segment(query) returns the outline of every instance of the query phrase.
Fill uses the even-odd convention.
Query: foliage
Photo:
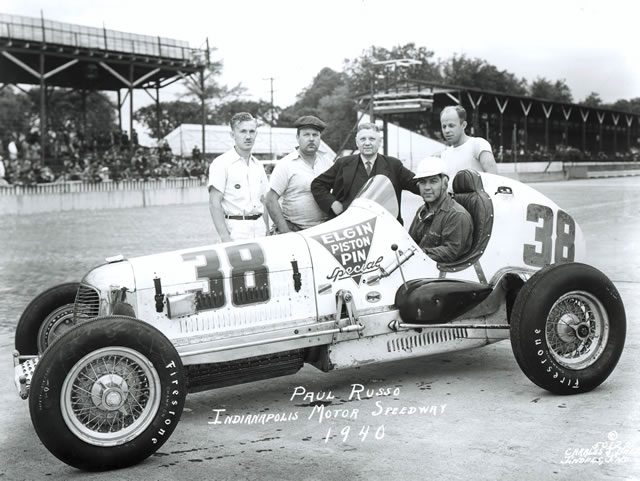
[[[47,94],[48,130],[59,131],[71,130],[82,133],[83,127],[83,110],[85,110],[87,134],[100,134],[116,130],[117,126],[115,120],[116,106],[104,93],[96,91],[88,91],[83,103],[83,93],[72,89],[57,88]],[[30,100],[33,118],[39,117],[40,93],[39,86],[29,90],[27,94]]]
[[[29,129],[30,119],[32,108],[31,102],[28,96],[19,91],[15,91],[12,87],[7,87],[0,91],[0,131],[4,137],[12,133],[26,133]]]
[[[448,84],[456,85],[516,95],[522,95],[526,94],[526,79],[517,79],[515,75],[505,70],[500,70],[496,67],[485,60],[478,58],[469,59],[464,55],[454,56],[441,64],[443,81]]]
[[[438,64],[433,60],[434,52],[424,47],[418,47],[412,42],[404,45],[395,46],[391,50],[381,47],[372,46],[364,51],[360,57],[345,61],[343,70],[346,76],[350,90],[354,95],[368,93],[371,89],[373,80],[375,89],[385,88],[383,86],[410,79],[436,82],[442,80]],[[376,62],[400,59],[411,59],[420,63],[419,64],[401,67],[390,65],[376,65]]]
[[[603,106],[603,103],[601,99],[599,94],[595,92],[591,92],[586,98],[579,102],[582,105],[590,107],[599,107]]]
[[[217,124],[228,124],[235,113],[242,112],[248,112],[258,119],[260,123],[271,125],[271,121],[275,125],[282,109],[274,105],[273,112],[271,110],[271,104],[263,100],[256,101],[248,100],[238,100],[229,101],[216,106],[211,115],[210,120]]]
[[[159,139],[165,136],[183,123],[201,124],[202,120],[202,115],[201,106],[195,102],[173,101],[167,102],[160,102],[160,124],[158,127],[156,103],[139,108],[135,111],[133,118],[149,129],[152,137]]]
[[[640,97],[635,97],[637,98],[627,99],[629,100],[623,99],[618,100],[609,106],[611,108],[632,113],[640,114]]]
[[[184,83],[187,93],[183,96],[188,100],[195,101],[199,103],[203,102],[208,103],[219,103],[237,98],[246,92],[246,89],[240,84],[230,88],[224,85],[220,84],[218,79],[222,73],[223,61],[211,62],[208,67],[203,73],[202,78],[199,73],[185,78]]]
[[[543,77],[537,77],[532,83],[529,89],[529,95],[536,98],[559,102],[571,103],[573,100],[571,90],[564,79],[558,80],[554,83]]]
[[[321,98],[319,102],[319,117],[323,119],[327,123],[327,127],[324,132],[322,138],[337,154],[340,148],[354,148],[356,115],[355,104],[349,91],[348,87],[343,85],[336,88],[332,93]]]
[[[347,86],[345,75],[328,68],[323,68],[314,78],[311,85],[298,94],[296,103],[282,111],[279,116],[277,125],[283,127],[292,127],[296,119],[304,115],[315,115],[327,123],[327,127],[322,136],[324,141],[334,150],[339,149],[350,131],[356,120],[355,106],[352,93]]]

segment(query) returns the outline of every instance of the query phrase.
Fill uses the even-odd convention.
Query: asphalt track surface
[[[588,262],[606,273],[615,283],[626,306],[628,329],[625,349],[617,368],[606,382],[591,393],[562,397],[543,391],[528,380],[517,366],[508,341],[469,351],[327,373],[308,366],[292,376],[189,395],[179,426],[165,445],[145,462],[131,468],[105,473],[84,473],[62,464],[41,445],[30,423],[27,402],[20,400],[13,386],[12,352],[14,327],[22,310],[35,294],[57,283],[76,280],[105,257],[120,253],[128,257],[211,243],[217,240],[206,205],[177,206],[0,217],[0,377],[4,385],[0,398],[4,407],[0,430],[0,480],[86,479],[91,480],[180,480],[184,479],[327,480],[430,479],[607,480],[640,479],[640,221],[640,176],[533,184],[576,218],[587,238]],[[226,409],[224,415],[280,414],[292,420],[249,425],[214,425],[218,409]],[[334,396],[330,409],[339,416],[320,421],[307,400],[291,397],[297,389]],[[393,392],[388,396],[348,400],[354,385]],[[422,407],[427,413],[377,415],[379,408]],[[404,218],[410,220],[421,199],[407,194],[403,208]]]

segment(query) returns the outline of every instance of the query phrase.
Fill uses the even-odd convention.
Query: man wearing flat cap
[[[266,194],[265,202],[268,212],[275,225],[277,233],[283,233],[305,229],[316,225],[326,220],[327,216],[317,205],[311,193],[310,188],[311,181],[326,170],[332,165],[332,159],[329,154],[321,150],[321,135],[327,125],[315,116],[307,115],[297,119],[294,125],[297,129],[296,138],[298,142],[298,146],[295,150],[278,161],[271,175],[270,182],[270,191]]]

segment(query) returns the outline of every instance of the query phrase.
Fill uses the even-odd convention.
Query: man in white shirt
[[[270,182],[271,189],[267,194],[265,203],[270,216],[275,225],[277,233],[283,233],[305,229],[316,225],[325,221],[328,216],[318,206],[311,193],[310,186],[313,179],[328,169],[332,164],[332,159],[327,153],[320,150],[321,134],[326,126],[324,122],[315,116],[302,116],[294,124],[297,129],[296,138],[298,142],[298,146],[295,150],[278,161],[271,175]]]
[[[442,132],[448,146],[439,156],[446,162],[447,172],[452,184],[455,176],[460,170],[471,169],[481,172],[497,173],[497,165],[490,145],[484,138],[468,136],[465,132],[466,124],[466,111],[461,105],[444,107],[440,115]]]
[[[251,153],[257,134],[257,121],[251,114],[242,112],[234,115],[231,120],[231,135],[234,140],[234,147],[212,161],[209,170],[209,205],[211,217],[222,242],[256,238],[266,236],[268,227],[268,218],[264,213],[263,201],[268,189],[268,180],[263,167]]]

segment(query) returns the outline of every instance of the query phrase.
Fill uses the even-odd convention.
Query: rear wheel
[[[185,403],[186,387],[181,359],[171,343],[160,331],[145,323],[128,317],[115,316],[91,320],[79,325],[62,337],[46,351],[37,365],[30,388],[29,404],[32,421],[39,437],[50,452],[68,465],[87,470],[106,470],[130,466],[143,460],[155,452],[169,437],[179,421]]]
[[[527,377],[537,385],[549,391],[560,394],[574,394],[590,391],[606,380],[616,366],[624,346],[626,331],[626,317],[623,304],[616,288],[607,277],[595,268],[580,263],[570,263],[549,266],[536,273],[527,281],[517,297],[511,316],[511,343],[516,360]]]
[[[31,301],[24,311],[17,324],[15,338],[15,347],[21,355],[36,355],[43,352],[54,340],[73,327],[73,310],[76,295],[79,285],[76,281],[55,286],[43,292]]]

